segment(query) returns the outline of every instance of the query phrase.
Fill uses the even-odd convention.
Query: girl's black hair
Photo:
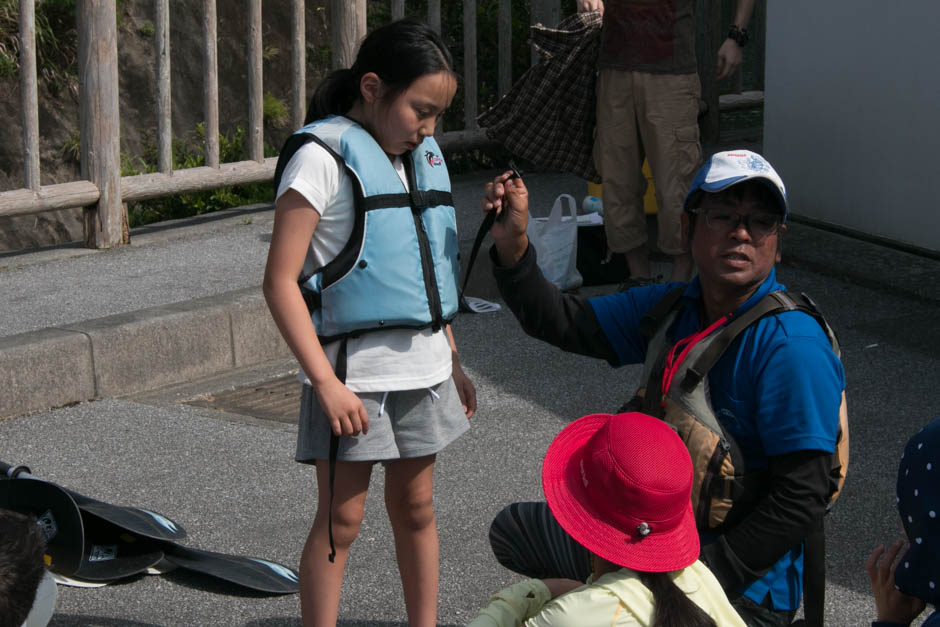
[[[425,74],[444,72],[454,73],[452,56],[439,34],[424,23],[414,18],[405,18],[380,27],[371,33],[362,41],[356,60],[351,68],[332,71],[318,86],[309,106],[305,121],[305,125],[331,114],[341,115],[346,113],[360,97],[360,80],[364,74],[372,72],[379,76],[386,88],[385,99],[392,98],[407,89],[410,84]]]
[[[715,621],[701,608],[689,598],[673,581],[668,573],[656,573],[640,572],[640,578],[644,585],[652,592],[654,599],[654,614],[652,627],[717,627]]]

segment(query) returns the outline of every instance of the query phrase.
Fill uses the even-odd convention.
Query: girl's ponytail
[[[352,106],[359,95],[359,75],[351,68],[334,70],[324,78],[318,86],[312,98],[304,121],[305,125],[332,114],[339,115],[345,114]]]
[[[715,621],[686,595],[672,580],[668,573],[657,573],[639,572],[640,578],[644,585],[652,592],[654,599],[654,606],[653,627],[716,627]]]

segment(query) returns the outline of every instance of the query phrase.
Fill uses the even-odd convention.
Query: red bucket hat
[[[585,416],[573,422],[558,434],[545,455],[542,472],[543,487],[548,505],[558,522],[573,539],[593,553],[618,565],[645,572],[669,572],[687,567],[698,559],[700,547],[690,500],[693,472],[690,456],[679,436],[663,421],[641,413],[632,412],[618,415],[600,414]]]

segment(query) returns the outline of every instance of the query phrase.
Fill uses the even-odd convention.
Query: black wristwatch
[[[732,24],[729,29],[728,38],[736,42],[740,47],[744,47],[749,42],[749,35],[747,29],[738,28],[736,25]]]

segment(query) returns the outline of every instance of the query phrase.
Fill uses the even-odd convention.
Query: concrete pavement
[[[294,367],[268,318],[259,289],[272,218],[270,208],[256,207],[134,232],[132,247],[102,253],[73,248],[0,255],[0,387],[0,460],[31,465],[33,473],[109,502],[143,506],[169,515],[187,527],[190,545],[215,551],[264,557],[295,566],[316,504],[312,470],[292,462],[296,426],[180,403],[288,374]],[[893,539],[899,530],[892,497],[897,460],[906,437],[939,412],[940,309],[933,290],[940,276],[940,262],[793,223],[786,238],[780,280],[815,297],[841,337],[848,383],[852,460],[847,486],[828,522],[829,553],[827,625],[859,625],[872,618],[873,606],[862,566],[873,545]],[[486,529],[496,510],[513,500],[540,499],[540,458],[552,437],[571,419],[590,412],[614,410],[637,383],[638,367],[611,370],[605,364],[561,352],[522,335],[510,313],[460,315],[454,326],[463,364],[478,388],[480,408],[469,433],[438,456],[436,508],[441,539],[440,624],[464,625],[493,592],[518,578],[497,566],[486,545]],[[299,625],[298,597],[262,597],[242,594],[174,572],[96,589],[60,588],[56,625]],[[382,507],[382,472],[375,472],[362,531],[349,562],[341,611],[341,625],[403,626],[405,620],[388,524]],[[477,205],[484,175],[454,178],[464,260],[480,218]],[[534,206],[546,211],[558,192],[584,196],[584,184],[571,176],[527,175]],[[485,254],[478,261],[468,294],[496,300]],[[584,288],[589,295],[606,288]]]

